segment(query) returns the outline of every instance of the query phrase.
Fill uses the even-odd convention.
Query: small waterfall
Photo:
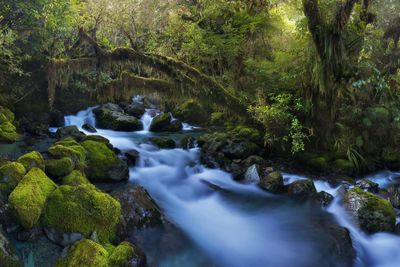
[[[146,110],[146,111],[143,115],[140,120],[141,120],[143,127],[143,132],[149,132],[150,130],[150,126],[153,119],[153,116],[151,116],[151,112],[150,110]]]

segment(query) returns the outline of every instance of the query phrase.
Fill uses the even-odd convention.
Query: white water
[[[318,238],[324,230],[309,226],[312,212],[305,207],[286,204],[283,198],[266,193],[253,184],[241,184],[233,181],[231,175],[221,170],[204,168],[198,161],[199,149],[185,150],[181,149],[161,150],[151,145],[142,143],[141,137],[151,135],[148,130],[152,117],[147,113],[141,119],[145,130],[138,133],[117,132],[99,129],[97,133],[109,139],[113,145],[122,150],[135,149],[141,154],[137,166],[130,169],[130,180],[145,187],[163,210],[167,217],[183,231],[215,266],[244,267],[270,266],[275,267],[303,267],[324,266],[322,262],[330,253],[323,251],[323,243]],[[315,185],[318,191],[327,191],[336,198],[326,211],[333,214],[339,224],[349,229],[357,254],[356,267],[400,267],[400,237],[390,234],[381,233],[368,236],[361,232],[352,222],[340,204],[339,188],[333,188],[326,182],[316,180]],[[202,265],[190,257],[170,254],[163,262],[155,262],[153,266],[169,266],[196,267]],[[75,125],[81,128],[84,123],[95,124],[92,107],[73,116],[65,117],[66,125]],[[393,181],[387,173],[374,176],[372,180],[387,185]],[[306,177],[296,175],[284,174],[286,184]]]

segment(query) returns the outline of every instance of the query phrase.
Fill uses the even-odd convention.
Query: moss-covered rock
[[[114,239],[116,234],[116,226],[120,220],[121,210],[121,206],[119,202],[107,194],[100,191],[94,186],[89,184],[74,186],[61,186],[50,195],[47,202],[43,215],[43,223],[47,228],[52,229],[60,233],[82,233],[87,239],[95,230],[101,242],[108,242]]]
[[[304,180],[299,180],[287,185],[287,191],[289,195],[294,196],[310,196],[317,193],[317,191],[314,184],[312,180],[308,179]]]
[[[60,177],[65,176],[71,173],[73,170],[75,166],[74,162],[70,158],[66,157],[59,159],[52,159],[46,160],[45,164],[46,168],[46,172],[49,176],[54,177]]]
[[[98,127],[102,128],[111,129],[117,131],[134,131],[141,130],[143,127],[142,123],[138,119],[133,116],[127,115],[118,105],[109,103],[97,108],[93,111],[96,116],[96,122]]]
[[[76,125],[75,127],[74,125],[72,126],[67,126],[58,128],[56,135],[59,137],[57,138],[62,138],[71,137],[76,139],[79,140],[83,139],[85,136],[85,134],[78,129]]]
[[[87,152],[87,159],[86,163],[87,167],[87,175],[90,181],[96,181],[100,182],[109,181],[116,181],[127,180],[129,177],[129,170],[127,164],[121,160],[115,155],[114,151],[109,148],[105,143],[87,140],[82,143],[82,147],[83,146]]]
[[[232,132],[235,137],[238,138],[252,141],[253,142],[260,142],[261,138],[262,140],[262,135],[258,129],[257,131],[257,129],[244,126],[236,126],[238,127],[234,128]]]
[[[368,233],[374,233],[384,231],[393,232],[395,228],[396,216],[395,211],[390,202],[371,193],[363,191],[362,189],[356,187],[348,191],[344,199],[344,204],[346,208],[353,216],[356,221],[359,225],[362,230]]]
[[[73,170],[72,172],[62,179],[62,184],[64,185],[75,186],[87,184],[90,184],[89,180],[86,178],[85,174],[78,170]]]
[[[0,168],[0,191],[2,191],[4,195],[8,195],[13,190],[23,178],[26,173],[26,169],[25,168],[22,164],[16,162],[12,162],[2,165]]]
[[[45,170],[45,162],[43,157],[40,153],[36,151],[32,151],[32,152],[26,154],[18,158],[17,161],[23,165],[24,165],[25,169],[28,171],[35,167],[41,169],[41,170]]]
[[[7,121],[0,124],[0,141],[5,142],[10,142],[10,143],[14,142],[18,140],[20,136],[19,135],[16,131],[16,127],[10,122]]]
[[[22,263],[18,257],[16,253],[16,249],[15,248],[7,238],[0,226],[0,266],[3,267],[21,267]]]
[[[193,99],[189,99],[177,107],[174,111],[174,115],[180,119],[184,121],[185,121],[196,124],[200,124],[207,123],[210,119],[210,114],[199,104]]]
[[[7,108],[0,106],[0,123],[8,122],[13,123],[15,119],[15,116],[13,112]]]
[[[109,254],[105,248],[101,245],[90,240],[84,239],[86,240],[81,240],[75,243],[69,250],[66,256],[59,259],[54,267],[110,267],[108,257],[109,259]]]
[[[160,148],[165,149],[172,149],[176,148],[176,144],[175,141],[169,138],[154,137],[149,140]]]
[[[172,118],[170,114],[168,113],[163,113],[165,114],[160,114],[154,117],[151,123],[150,127],[150,131],[154,132],[158,132],[167,131],[171,124]]]
[[[146,260],[143,253],[140,252],[133,244],[126,242],[122,242],[122,243],[113,249],[112,250],[109,257],[109,266],[116,267],[129,267],[133,266],[138,267],[146,266]]]
[[[86,151],[84,147],[79,144],[79,143],[72,139],[66,139],[56,143],[48,149],[49,154],[54,157],[60,159],[65,157],[69,157],[74,163],[79,163],[83,164],[85,162],[86,158]]]
[[[279,172],[271,172],[273,173],[269,173],[268,175],[261,178],[259,183],[258,184],[261,188],[267,191],[274,193],[278,193],[283,191],[284,187],[283,177],[281,173]]]
[[[34,167],[23,178],[9,196],[9,203],[13,213],[21,225],[26,228],[31,228],[37,224],[42,213],[42,211],[49,195],[57,188],[56,184],[50,179],[46,175],[41,169]]]

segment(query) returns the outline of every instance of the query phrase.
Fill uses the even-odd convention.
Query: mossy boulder
[[[172,118],[170,114],[168,113],[163,113],[165,114],[160,114],[154,117],[150,125],[150,131],[155,132],[160,132],[167,131],[171,124]]]
[[[198,103],[193,99],[188,99],[174,110],[174,115],[181,120],[196,124],[200,124],[207,123],[210,119],[210,114]]]
[[[81,143],[87,152],[87,159],[86,163],[87,167],[87,175],[90,181],[102,182],[107,181],[116,181],[127,180],[129,177],[129,170],[127,164],[116,156],[113,150],[110,149],[105,143],[88,140]]]
[[[20,136],[19,135],[16,131],[16,128],[11,122],[7,121],[0,124],[0,141],[10,143],[14,142],[18,140]]]
[[[79,140],[83,139],[86,135],[77,128],[79,127],[72,125],[74,126],[67,126],[58,128],[56,134],[58,137],[59,138],[63,138],[70,137]]]
[[[7,238],[5,234],[0,227],[0,266],[3,267],[22,267],[22,263],[18,257],[16,251],[15,247],[12,244]]]
[[[33,168],[38,168],[42,170],[45,170],[45,162],[43,157],[40,153],[36,151],[32,151],[32,152],[26,154],[18,158],[17,161],[23,165],[27,171],[31,170]]]
[[[136,118],[125,113],[118,105],[109,103],[97,108],[93,111],[96,116],[96,123],[99,128],[103,128],[118,131],[134,131],[141,130],[143,127],[141,121]]]
[[[261,178],[258,184],[262,189],[273,193],[278,193],[283,191],[284,187],[283,177],[281,173],[276,171],[276,172],[269,173],[268,175]]]
[[[292,183],[286,186],[288,194],[292,196],[311,196],[317,193],[317,191],[314,184],[312,180],[308,179],[304,179],[306,180],[299,180]]]
[[[123,242],[117,246],[110,251],[109,262],[109,266],[112,267],[142,267],[146,266],[146,259],[144,255],[137,247],[132,244],[128,242]]]
[[[26,171],[25,167],[21,164],[17,162],[12,162],[2,165],[0,168],[0,191],[4,193],[3,194],[8,196],[8,195],[18,184],[23,178],[26,173]]]
[[[75,186],[87,184],[90,184],[89,180],[86,178],[85,174],[78,170],[73,170],[73,171],[62,179],[62,184],[64,185]]]
[[[58,159],[52,159],[46,160],[45,164],[46,172],[50,177],[60,177],[65,176],[71,173],[75,167],[75,165],[71,158],[65,157],[64,158]]]
[[[169,138],[154,137],[149,140],[160,148],[165,149],[172,149],[176,148],[176,144],[175,141]]]
[[[13,123],[15,119],[15,116],[13,112],[7,108],[0,106],[0,124],[6,122],[8,122]]]
[[[67,157],[71,159],[74,163],[79,163],[83,164],[85,162],[86,158],[86,151],[84,147],[76,141],[72,139],[67,139],[63,140],[56,143],[48,149],[48,151],[51,156],[55,158],[61,159]]]
[[[114,240],[116,235],[116,225],[119,223],[121,214],[121,206],[119,202],[107,194],[100,191],[94,186],[90,184],[83,184],[85,185],[71,186],[65,185],[61,186],[49,196],[43,215],[43,223],[45,227],[56,231],[62,235],[70,233],[80,233],[88,239],[95,230],[101,242],[108,242]]]
[[[9,196],[9,204],[14,215],[20,224],[24,227],[29,229],[33,227],[37,224],[42,213],[42,211],[49,196],[58,186],[49,178],[46,175],[41,169],[34,167],[23,178]]]
[[[77,242],[70,248],[66,256],[59,259],[54,267],[110,267],[108,257],[109,259],[109,254],[105,248],[101,245],[91,240],[85,239]]]
[[[362,230],[368,233],[373,233],[385,231],[389,232],[393,232],[395,228],[396,218],[395,211],[393,207],[390,202],[371,193],[363,191],[362,189],[356,187],[348,191],[344,199],[344,204],[346,208],[351,214]]]

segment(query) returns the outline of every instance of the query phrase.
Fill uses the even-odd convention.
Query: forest
[[[88,267],[160,266],[167,267],[315,267],[400,267],[400,170],[400,0],[34,0],[0,0],[0,267]]]

